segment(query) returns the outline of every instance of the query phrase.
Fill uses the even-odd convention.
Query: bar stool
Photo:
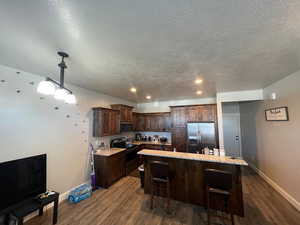
[[[206,186],[206,199],[207,213],[207,217],[208,225],[210,225],[210,208],[211,198],[213,195],[218,196],[222,196],[224,199],[224,210],[227,214],[229,211],[229,200],[231,195],[232,183],[233,182],[232,178],[232,174],[229,172],[220,170],[212,169],[205,169],[204,171],[204,175]],[[231,224],[234,225],[234,216],[231,212],[230,215]]]
[[[150,161],[149,166],[150,164],[150,168],[151,188],[151,209],[153,209],[154,195],[160,196],[160,191],[162,188],[165,189],[167,197],[167,213],[169,213],[170,203],[170,179],[169,166],[167,162],[159,161]]]

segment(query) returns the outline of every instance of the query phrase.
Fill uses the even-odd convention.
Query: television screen
[[[46,154],[42,154],[44,155],[40,155],[22,159],[6,162],[0,163],[0,195],[1,199],[0,204],[0,213],[6,209],[25,200],[35,197],[39,194],[46,192]]]

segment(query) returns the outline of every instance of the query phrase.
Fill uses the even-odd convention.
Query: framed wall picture
[[[265,116],[267,121],[287,121],[289,120],[288,107],[276,107],[278,108],[273,108],[265,110]]]

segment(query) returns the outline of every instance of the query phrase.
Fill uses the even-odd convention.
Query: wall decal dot
[[[87,142],[87,140],[84,140],[84,142]]]
[[[20,90],[16,90],[17,93],[21,93],[21,91]]]
[[[55,110],[58,110],[60,108],[58,107],[54,107]]]
[[[85,120],[83,120],[83,123],[85,123]]]
[[[66,115],[67,118],[70,118],[70,115]]]
[[[33,81],[28,84],[33,85],[34,85],[34,82]]]
[[[45,98],[44,97],[40,97],[40,100],[44,100]]]
[[[4,81],[6,80],[1,80],[2,83],[6,82]]]
[[[79,125],[76,123],[73,125],[77,127]]]
[[[86,132],[84,131],[80,132],[83,134]]]
[[[15,73],[20,74],[20,72],[18,71]]]

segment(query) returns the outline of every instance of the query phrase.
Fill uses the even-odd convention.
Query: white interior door
[[[227,114],[223,116],[223,123],[224,141],[224,145],[225,151],[227,156],[241,157],[241,145],[240,126],[240,115],[238,114]]]

